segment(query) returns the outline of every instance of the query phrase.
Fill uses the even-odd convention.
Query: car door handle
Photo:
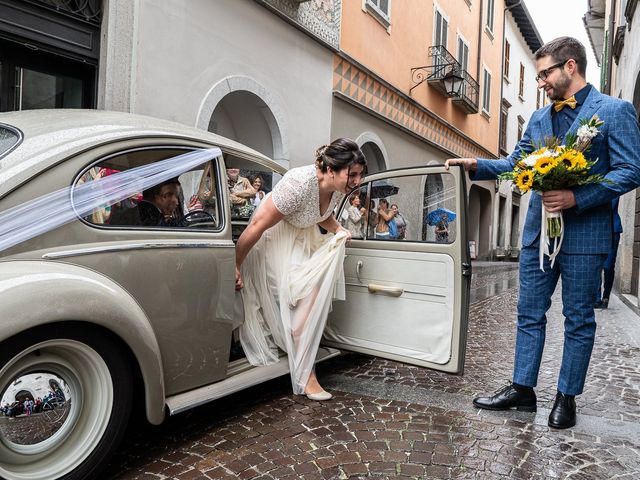
[[[390,287],[369,283],[368,286],[368,292],[375,294],[382,294],[391,296],[395,297],[399,297],[403,294],[404,290],[398,287]]]
[[[363,263],[362,260],[357,261],[356,270],[357,279],[359,283],[362,283],[362,281],[360,277],[360,272],[363,267]]]

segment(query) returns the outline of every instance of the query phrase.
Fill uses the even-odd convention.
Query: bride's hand
[[[236,291],[240,290],[244,287],[244,283],[239,269],[236,266],[235,277],[235,289]]]
[[[339,226],[335,233],[337,234],[337,233],[341,231],[345,232],[346,236],[346,241],[348,242],[352,239],[352,235],[350,231],[342,226]]]

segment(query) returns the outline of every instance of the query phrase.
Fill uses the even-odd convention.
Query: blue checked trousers
[[[551,298],[560,277],[562,281],[562,297],[564,321],[564,341],[562,361],[557,387],[560,392],[569,395],[577,395],[582,393],[595,337],[596,325],[594,310],[594,301],[599,285],[599,275],[607,254],[565,254],[561,252],[556,258],[555,265],[551,268],[548,260],[545,256],[545,273],[539,269],[539,253],[537,243],[532,246],[523,248],[520,257],[518,315],[513,382],[532,387],[536,386],[544,346],[547,319],[546,313],[551,305]]]

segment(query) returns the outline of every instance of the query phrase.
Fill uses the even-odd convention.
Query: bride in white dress
[[[290,169],[262,201],[236,244],[236,290],[241,289],[245,311],[245,319],[240,331],[240,340],[248,360],[252,365],[268,365],[278,361],[278,348],[287,351],[294,394],[304,394],[314,400],[328,400],[332,396],[320,386],[314,372],[315,359],[333,297],[344,300],[344,277],[342,269],[346,243],[351,237],[350,232],[342,227],[333,215],[334,208],[344,196],[359,185],[366,168],[366,160],[358,145],[351,140],[340,138],[316,151],[316,160],[314,165]],[[328,231],[326,235],[321,234],[318,225]]]

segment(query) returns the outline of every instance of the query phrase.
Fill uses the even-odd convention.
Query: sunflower
[[[516,175],[515,181],[516,185],[522,192],[526,192],[532,187],[534,178],[533,172],[528,170],[520,172]]]
[[[584,169],[587,168],[587,161],[584,156],[582,152],[576,152],[575,158],[576,164],[576,168],[580,169]]]
[[[587,163],[585,158],[582,152],[579,152],[573,149],[565,150],[558,158],[558,162],[562,162],[568,170],[583,169],[587,167]]]
[[[536,171],[541,174],[545,174],[551,170],[557,164],[557,160],[553,157],[549,156],[545,156],[540,158],[536,161],[535,167],[534,165]]]

